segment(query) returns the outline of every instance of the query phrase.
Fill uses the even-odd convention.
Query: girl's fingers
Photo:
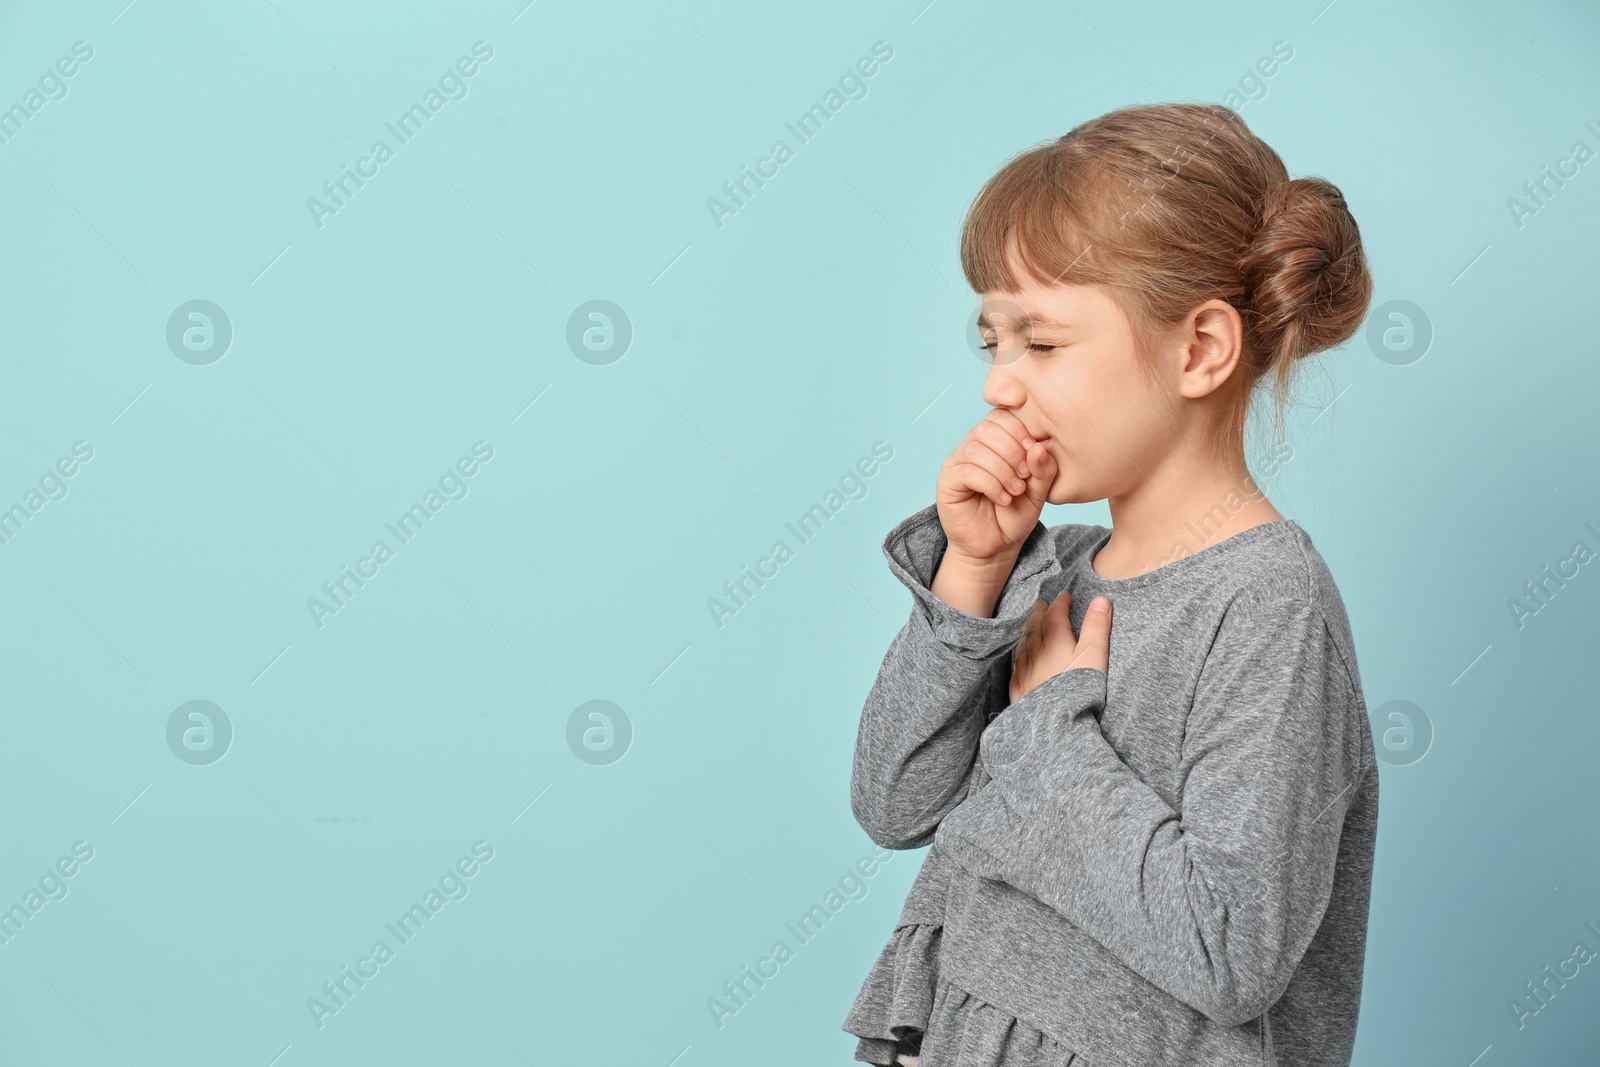
[[[1042,599],[1036,601],[1025,621],[1017,646],[1019,655],[1024,655],[1030,652],[1037,638],[1042,614],[1046,609],[1046,604]]]
[[[1008,506],[1014,497],[993,473],[984,467],[970,462],[959,463],[961,480],[968,488],[989,498],[999,506]]]
[[[1028,453],[1025,443],[1029,439],[1016,416],[996,410],[990,414],[1003,416],[1011,421],[1003,425],[996,417],[986,418],[973,427],[970,435],[972,439],[986,445],[1018,475],[1026,478],[1030,469]],[[1016,430],[1009,428],[1011,423],[1015,424]]]
[[[1110,600],[1102,597],[1096,597],[1085,614],[1077,641],[1077,648],[1069,669],[1088,667],[1108,674],[1109,636],[1111,625]],[[1104,610],[1099,609],[1096,604],[1103,604]]]
[[[1041,441],[1030,446],[1028,463],[1030,474],[1026,481],[1026,492],[1030,498],[1042,508],[1048,497],[1049,490],[1055,478],[1056,466],[1053,456]]]
[[[995,408],[988,413],[985,420],[997,426],[1021,448],[1025,449],[1025,442],[1030,439],[1030,433],[1019,417],[1012,412],[1003,409]]]
[[[1070,620],[1070,612],[1072,600],[1070,591],[1063,588],[1050,605],[1044,621],[1050,641],[1063,641],[1068,649],[1073,648],[1074,640]]]
[[[982,466],[998,479],[1012,495],[1020,495],[1026,491],[1026,482],[1018,472],[1018,462],[1025,459],[1020,449],[1016,450],[1016,459],[1007,458],[1009,449],[997,448],[987,440],[980,439],[980,435],[976,432],[967,439],[962,449],[961,459]]]
[[[1029,466],[1034,475],[1042,478],[1055,475],[1056,465],[1054,454],[1050,452],[1046,442],[1036,441],[1028,450]]]
[[[1040,628],[1047,611],[1047,603],[1041,599],[1037,599],[1025,621],[1023,629],[1013,652],[1013,675],[1024,672],[1031,662],[1033,650],[1038,640]]]

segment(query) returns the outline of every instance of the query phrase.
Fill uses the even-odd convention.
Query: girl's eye
[[[1034,343],[1030,343],[1026,346],[1030,351],[1041,352],[1041,353],[1053,351],[1059,346]],[[981,346],[981,347],[992,352],[996,346],[996,342],[989,342]]]

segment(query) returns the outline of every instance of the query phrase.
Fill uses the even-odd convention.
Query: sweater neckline
[[[1098,590],[1108,593],[1133,590],[1152,583],[1179,577],[1207,564],[1234,549],[1284,533],[1304,533],[1296,521],[1287,517],[1256,525],[1156,569],[1122,579],[1111,579],[1100,576],[1093,568],[1094,558],[1114,533],[1112,527],[1101,527],[1102,532],[1090,541],[1078,568],[1081,578]]]

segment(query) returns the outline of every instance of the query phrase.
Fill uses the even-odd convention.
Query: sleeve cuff
[[[1083,870],[1095,842],[1094,835],[1080,827],[1074,816],[1082,788],[1098,774],[1101,751],[1110,751],[1093,714],[1103,707],[1107,674],[1093,668],[1078,668],[1054,675],[1009,706],[988,728],[980,741],[981,761],[992,776],[986,784],[945,816],[935,834],[935,844],[972,875],[1005,882],[1037,897],[1038,873]]]
[[[1096,716],[1105,706],[1108,674],[1093,668],[1076,668],[1053,675],[1007,706],[981,735],[979,750],[983,767],[1018,813],[1028,813],[1048,801],[1052,794],[1069,791],[1084,772],[1085,745],[1105,744]]]
[[[1108,674],[1096,668],[1079,667],[1057,673],[1035,686],[1010,705],[1008,710],[1015,710],[1019,716],[1029,716],[1037,707],[1069,708],[1073,719],[1085,714],[1096,714],[1103,709],[1107,694]]]
[[[884,539],[882,550],[895,576],[914,594],[914,613],[936,640],[952,653],[982,661],[1014,646],[1045,582],[1059,574],[1061,567],[1050,532],[1040,521],[1026,538],[997,603],[994,618],[978,618],[943,602],[929,588],[948,545],[935,505],[929,505],[897,524]]]

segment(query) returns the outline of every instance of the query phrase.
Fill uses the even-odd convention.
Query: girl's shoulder
[[[1191,531],[1176,537],[1170,550],[1152,568],[1129,578],[1099,580],[1100,585],[1127,591],[1160,585],[1168,586],[1172,592],[1200,590],[1211,596],[1230,599],[1235,595],[1267,595],[1319,603],[1338,593],[1331,572],[1308,534],[1295,520],[1286,518],[1250,527],[1222,540],[1197,549],[1191,547],[1205,539],[1201,532]],[[1092,523],[1066,523],[1046,527],[1062,571],[1099,579],[1092,567],[1093,556],[1112,538],[1112,528]]]
[[[1256,621],[1279,619],[1286,625],[1291,621],[1327,634],[1360,701],[1360,676],[1355,653],[1355,644],[1346,608],[1334,575],[1307,531],[1291,518],[1268,524],[1262,535],[1236,556],[1237,567],[1229,582],[1231,589],[1229,612]]]
[[[1284,518],[1252,527],[1193,552],[1180,543],[1160,566],[1126,579],[1101,579],[1092,567],[1093,555],[1111,538],[1111,527],[1090,523],[1068,523],[1047,527],[1062,570],[1057,580],[1061,585],[1135,598],[1144,612],[1170,612],[1194,622],[1198,605],[1208,605],[1217,619],[1230,614],[1236,618],[1265,609],[1282,611],[1297,608],[1323,619],[1343,651],[1353,646],[1343,600],[1331,570],[1307,531],[1293,519]]]

